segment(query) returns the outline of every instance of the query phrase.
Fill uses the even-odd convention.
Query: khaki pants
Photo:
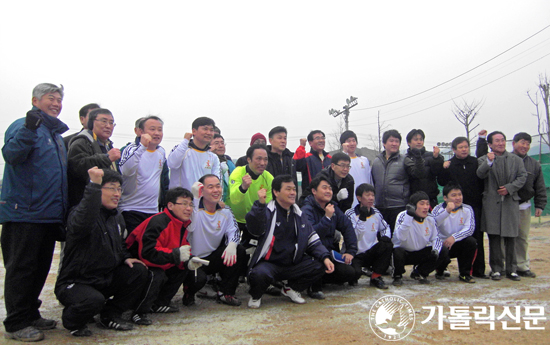
[[[531,222],[531,208],[524,210],[520,210],[519,231],[518,236],[516,239],[515,243],[517,262],[517,270],[521,271],[525,271],[530,270],[530,260],[528,252],[528,240]]]

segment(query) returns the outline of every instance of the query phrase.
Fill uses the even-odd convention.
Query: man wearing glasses
[[[306,145],[306,139],[304,138],[300,139],[300,145],[296,150],[293,158],[295,162],[296,171],[301,172],[302,180],[302,193],[306,192],[310,182],[321,170],[328,167],[331,163],[331,156],[324,150],[325,146],[325,134],[319,130],[313,130],[307,135],[307,140],[311,148],[310,152],[306,153],[305,147]]]
[[[112,113],[107,109],[99,108],[91,111],[88,117],[88,129],[80,132],[69,144],[68,159],[69,202],[71,207],[77,205],[83,197],[85,187],[89,180],[87,171],[95,166],[101,169],[110,169],[118,171],[115,162],[121,157],[120,150],[114,147],[110,138],[116,125]]]

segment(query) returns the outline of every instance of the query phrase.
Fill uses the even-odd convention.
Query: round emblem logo
[[[389,295],[378,299],[371,308],[369,314],[369,320],[370,326],[374,333],[381,339],[389,341],[397,341],[403,339],[411,332],[414,327],[415,321],[415,315],[413,307],[405,298],[395,295]]]

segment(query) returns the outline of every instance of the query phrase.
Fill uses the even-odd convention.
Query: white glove
[[[191,252],[191,246],[189,245],[184,245],[179,248],[180,252],[180,262],[185,262],[189,260]]]
[[[199,199],[202,195],[202,192],[203,184],[199,182],[196,182],[192,185],[191,190],[191,191],[195,199]]]
[[[338,192],[337,196],[337,200],[340,201],[348,198],[349,195],[347,189],[342,189]]]
[[[195,271],[196,270],[202,266],[202,263],[198,262],[195,261],[191,259],[189,261],[187,266],[189,270]]]
[[[237,260],[236,253],[237,243],[235,242],[230,242],[227,246],[223,253],[221,257],[224,259],[223,264],[227,266],[231,266],[235,264]]]

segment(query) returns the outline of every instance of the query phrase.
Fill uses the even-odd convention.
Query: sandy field
[[[41,309],[43,317],[56,319],[59,323],[57,329],[46,332],[45,344],[337,344],[384,344],[393,343],[378,338],[370,327],[369,312],[375,301],[384,296],[395,295],[405,298],[412,306],[415,319],[414,327],[407,336],[395,343],[420,344],[516,344],[550,344],[550,223],[533,224],[530,237],[531,268],[538,275],[536,279],[524,278],[518,283],[505,279],[498,281],[480,279],[474,284],[466,284],[458,281],[456,259],[449,266],[452,276],[445,281],[436,281],[432,273],[430,285],[421,285],[405,276],[404,285],[398,288],[392,286],[384,291],[369,287],[367,276],[361,279],[358,286],[326,286],[324,290],[327,298],[321,301],[306,297],[307,305],[292,304],[286,297],[263,296],[261,309],[251,311],[246,305],[249,298],[246,286],[241,284],[236,295],[244,302],[239,308],[217,304],[213,301],[197,299],[197,305],[189,308],[182,306],[178,314],[151,314],[155,324],[148,326],[140,326],[129,332],[106,330],[90,325],[94,335],[88,338],[77,338],[70,335],[60,324],[62,308],[57,301],[53,292],[57,272],[59,245],[56,252],[49,277],[41,297],[44,303]],[[529,325],[543,329],[527,330],[526,307],[544,307],[543,320]],[[495,307],[494,330],[490,330],[491,324],[482,324],[474,316],[483,307]],[[471,319],[462,322],[466,329],[450,329],[460,324],[449,321],[451,306],[463,311]],[[0,281],[0,318],[5,319],[3,277]],[[519,323],[510,315],[501,315],[506,308],[514,313],[516,305],[520,307]],[[430,316],[430,310],[424,308],[441,309],[443,318],[439,323],[437,313],[427,322],[423,322]],[[16,344],[1,337],[0,344]],[[0,265],[0,276],[4,277],[4,268]],[[173,300],[179,303],[181,292]],[[384,277],[387,283],[391,282],[390,277]],[[505,330],[506,327],[519,329]]]

